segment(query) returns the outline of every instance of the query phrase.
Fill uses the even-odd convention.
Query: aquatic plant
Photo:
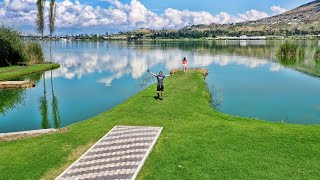
[[[301,49],[295,44],[290,43],[289,43],[282,44],[277,53],[277,56],[281,63],[287,65],[294,64],[298,61],[303,60],[305,55],[304,51]]]
[[[314,59],[317,64],[320,64],[320,49],[317,49],[314,55]]]
[[[27,44],[25,50],[27,58],[30,64],[36,64],[43,63],[44,61],[44,56],[42,48],[40,44],[36,42],[32,42]]]

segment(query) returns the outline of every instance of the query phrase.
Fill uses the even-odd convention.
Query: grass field
[[[47,64],[37,64],[29,65],[26,67],[17,66],[1,67],[0,70],[0,81],[8,80],[16,78],[22,76],[34,73],[48,70],[53,69],[60,67],[60,65],[59,64],[49,63]]]
[[[191,72],[184,73],[180,72],[165,80],[166,91],[164,100],[155,100],[155,84],[109,111],[79,123],[74,124],[59,133],[42,135],[38,137],[27,138],[13,141],[0,142],[0,179],[53,179],[105,134],[116,125],[126,125],[159,126],[164,128],[162,133],[154,149],[150,155],[137,179],[283,179],[320,179],[320,126],[311,126],[274,123],[251,119],[236,117],[217,112],[210,107],[210,96],[206,88],[205,82],[199,73]]]

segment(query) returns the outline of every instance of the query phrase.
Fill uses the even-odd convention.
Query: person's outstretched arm
[[[165,77],[170,77],[172,75],[165,75]]]
[[[153,73],[148,69],[147,72],[148,72],[152,75],[156,77],[157,75]]]

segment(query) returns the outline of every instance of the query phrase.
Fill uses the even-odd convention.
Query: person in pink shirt
[[[187,68],[187,61],[185,56],[182,61],[183,69],[184,72],[186,72]]]

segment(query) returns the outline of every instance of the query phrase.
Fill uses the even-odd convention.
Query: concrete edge
[[[26,131],[14,132],[4,133],[0,133],[0,138],[3,137],[17,136],[24,135],[30,135],[41,134],[45,134],[51,132],[56,132],[59,130],[55,129],[50,128],[52,129],[48,129],[32,130]]]

